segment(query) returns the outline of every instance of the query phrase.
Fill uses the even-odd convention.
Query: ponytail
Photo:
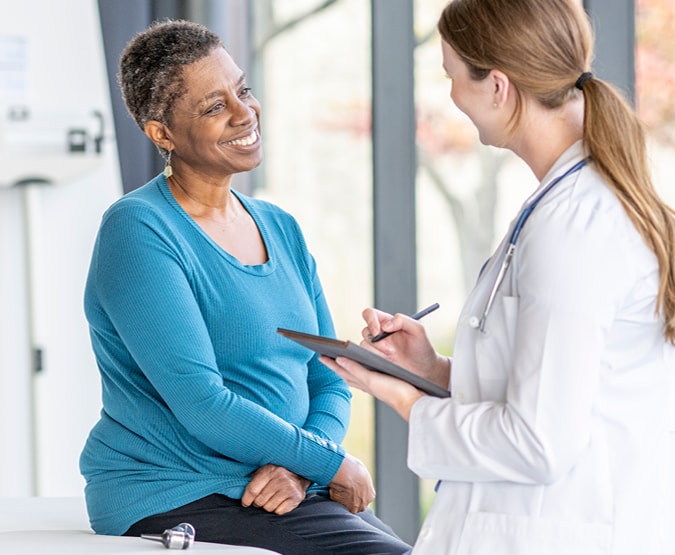
[[[675,344],[675,211],[658,196],[651,181],[647,159],[646,144],[643,126],[634,111],[614,88],[602,80],[592,78],[585,81],[582,88],[585,98],[584,143],[598,170],[615,192],[634,225],[657,258],[659,266],[659,287],[656,306],[657,313],[662,313],[665,319],[664,337],[670,343]]]

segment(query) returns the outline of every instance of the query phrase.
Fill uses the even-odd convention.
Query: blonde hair
[[[512,130],[517,125],[522,112],[522,95],[526,94],[538,100],[543,106],[554,109],[582,92],[574,85],[579,77],[590,70],[593,52],[593,33],[587,16],[579,4],[570,0],[454,0],[444,9],[438,23],[438,29],[442,37],[466,64],[473,79],[482,80],[495,67],[507,74],[517,93],[516,110],[511,122]],[[643,126],[634,111],[613,86],[593,76],[582,84],[585,106],[583,142],[598,170],[615,192],[634,225],[657,258],[659,265],[659,288],[655,309],[665,317],[664,338],[675,345],[675,212],[657,194],[651,181]]]

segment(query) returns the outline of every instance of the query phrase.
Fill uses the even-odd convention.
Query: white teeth
[[[225,144],[231,145],[244,146],[248,146],[256,142],[257,138],[257,134],[254,130],[249,136],[244,138],[229,141]]]

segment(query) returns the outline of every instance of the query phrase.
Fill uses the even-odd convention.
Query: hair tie
[[[575,83],[575,87],[580,90],[583,90],[583,87],[586,82],[594,76],[591,72],[585,72],[580,75],[580,76]]]

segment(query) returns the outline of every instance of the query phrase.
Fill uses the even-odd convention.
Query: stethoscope
[[[504,279],[506,273],[511,263],[514,253],[519,235],[525,223],[536,207],[539,202],[561,181],[567,177],[580,170],[586,164],[588,159],[583,159],[572,167],[549,183],[521,212],[510,236],[505,256],[490,292],[480,319],[474,316],[470,318],[468,323],[470,327],[477,328],[480,332],[485,333],[485,325],[497,293]]]

